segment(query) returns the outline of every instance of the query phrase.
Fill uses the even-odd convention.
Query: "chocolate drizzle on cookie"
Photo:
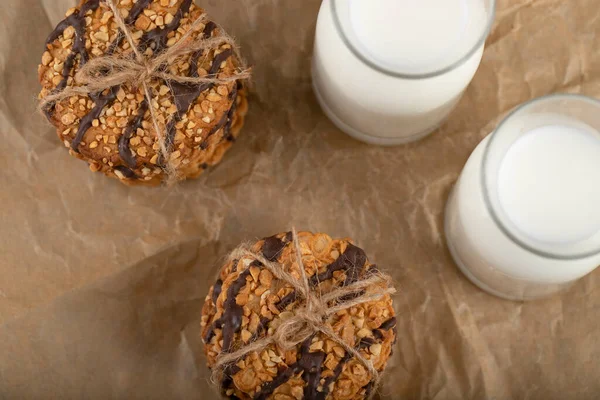
[[[145,115],[148,110],[149,105],[147,99],[144,99],[140,105],[138,111],[137,115],[126,128],[123,134],[119,139],[118,144],[119,155],[124,162],[131,168],[136,168],[136,159],[131,150],[129,144],[132,136],[142,125]]]
[[[237,333],[241,326],[243,313],[243,308],[236,303],[236,296],[246,284],[246,279],[250,274],[250,268],[241,273],[236,281],[228,288],[226,300],[224,304],[225,310],[223,314],[221,323],[223,327],[223,352],[230,352],[234,334]]]
[[[289,243],[292,241],[292,233],[288,231],[283,239],[279,239],[277,236],[272,236],[264,239],[264,243],[262,249],[263,256],[270,261],[276,261],[280,254],[287,245]]]
[[[132,179],[136,177],[136,174],[130,169],[126,167],[122,166],[116,166],[114,167],[115,171],[119,171],[122,174],[127,178]]]
[[[346,285],[357,281],[367,260],[365,252],[358,247],[349,243],[346,249],[333,263],[328,266],[326,271],[320,274],[314,274],[309,280],[310,285],[316,285],[320,282],[332,279],[334,272],[342,270],[346,272],[347,279],[346,280]]]
[[[219,278],[213,287],[213,289],[211,299],[214,305],[215,304],[216,305],[217,300],[221,293],[222,289],[223,282],[222,279]]]
[[[208,83],[194,86],[173,81],[168,82],[173,90],[175,104],[177,108],[177,112],[167,126],[167,133],[166,142],[168,146],[172,146],[173,141],[175,134],[175,129],[176,125],[183,117],[191,105],[198,97],[201,93],[214,87],[214,84]],[[223,52],[218,54],[213,61],[207,77],[215,77],[222,63],[228,59],[233,53],[231,49],[228,49]],[[233,113],[231,113],[231,109],[235,110],[236,102],[234,98],[229,112],[224,115],[223,119],[225,120],[222,126],[215,126],[204,139],[200,145],[200,149],[207,149],[207,138],[215,133],[224,126],[226,122],[233,119]],[[210,27],[209,33],[215,28]],[[190,77],[194,77],[192,74]]]
[[[67,86],[69,76],[74,66],[77,55],[80,55],[80,65],[83,66],[89,60],[89,56],[86,50],[85,43],[85,29],[86,25],[85,18],[85,14],[89,11],[95,11],[99,6],[100,0],[89,0],[81,6],[81,10],[77,10],[67,17],[57,25],[53,32],[50,33],[45,43],[46,47],[60,37],[69,26],[73,27],[75,31],[75,38],[73,42],[72,50],[64,63],[62,74],[62,79],[55,90],[59,91],[63,89]]]
[[[241,272],[236,280],[228,287],[224,304],[224,310],[222,316],[212,324],[205,336],[205,342],[209,342],[214,335],[214,329],[222,329],[223,343],[222,348],[224,352],[230,352],[230,348],[233,341],[233,335],[238,332],[241,326],[243,313],[243,308],[236,303],[236,297],[246,284],[246,279],[250,274],[250,266],[258,266],[263,265],[257,261],[253,261],[247,269]],[[219,294],[222,287],[222,282],[219,286]],[[216,305],[218,295],[214,297]],[[239,260],[234,263],[237,264]]]
[[[110,89],[105,90],[105,93],[95,94],[89,95],[95,105],[89,113],[84,116],[81,120],[75,137],[71,143],[71,147],[74,151],[79,152],[78,148],[86,131],[91,127],[94,120],[100,117],[103,109],[111,104],[115,100],[119,87],[113,87]]]
[[[75,71],[77,60],[80,68],[89,61],[90,57],[86,49],[86,14],[97,10],[102,0],[88,0],[77,10],[60,22],[46,40],[46,47],[59,38],[69,26],[73,27],[75,34],[71,51],[64,63],[61,80],[52,92],[60,92],[67,87],[71,74]],[[203,92],[214,87],[213,83],[193,84],[184,84],[170,81],[166,83],[170,86],[177,111],[166,126],[166,141],[169,153],[172,149],[176,130],[176,124],[180,122],[191,106]],[[129,142],[132,136],[141,126],[145,116],[150,111],[148,102],[146,98],[140,105],[136,115],[131,118],[118,141],[118,154],[124,165],[114,167],[115,171],[119,171],[128,179],[138,178],[132,170],[137,166],[136,156],[131,151]],[[159,27],[144,33],[137,48],[143,53],[150,47],[154,54],[158,54],[167,48],[168,35],[179,28],[182,20],[190,11],[193,0],[183,0],[172,21],[163,28]],[[79,153],[79,148],[85,134],[90,128],[94,120],[100,118],[103,110],[112,105],[120,88],[116,86],[98,93],[90,94],[90,98],[95,104],[90,112],[82,117],[75,136],[70,145],[72,150]],[[198,147],[205,150],[207,138],[221,129],[225,129],[222,136],[226,140],[231,140],[230,130],[236,108],[237,86],[233,88],[234,97],[228,99],[233,103],[216,127],[212,129]],[[153,0],[139,0],[133,4],[125,21],[126,25],[133,25],[141,14],[152,4]],[[209,71],[209,77],[216,76],[223,62],[233,55],[232,49],[228,49],[216,55]],[[190,62],[190,77],[198,77],[198,64],[201,56],[205,55],[203,50],[193,53]],[[107,55],[112,55],[120,46],[125,38],[124,33],[119,29],[115,40],[108,46]],[[204,39],[210,38],[218,26],[213,22],[207,22],[203,32]],[[43,111],[51,122],[54,111],[54,103]],[[160,155],[158,164],[164,167],[164,161]]]
[[[137,0],[129,12],[128,16],[125,20],[126,24],[129,25],[134,24],[137,19],[143,12],[153,1],[154,0]]]
[[[153,0],[138,0],[133,6],[125,20],[125,25],[132,25],[149,5],[151,4]],[[124,32],[120,29],[118,29],[117,37],[111,44],[107,52],[110,55],[114,53],[122,43],[125,38]]]
[[[382,337],[381,331],[386,331],[395,328],[397,323],[396,317],[392,317],[381,325],[379,328],[377,328],[374,334],[376,338],[381,339]]]
[[[274,392],[277,388],[285,383],[296,374],[302,373],[303,378],[306,382],[304,389],[304,399],[309,400],[316,400],[318,393],[317,389],[321,378],[322,366],[327,355],[323,352],[319,351],[310,353],[310,348],[314,334],[303,342],[300,349],[299,360],[277,375],[272,381],[265,384],[261,387],[259,392],[254,397],[255,400],[266,400],[268,396]]]

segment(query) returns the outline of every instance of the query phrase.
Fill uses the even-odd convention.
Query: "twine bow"
[[[195,20],[188,31],[183,35],[179,41],[156,56],[151,58],[143,55],[137,47],[132,33],[118,9],[113,0],[104,0],[110,9],[117,24],[136,57],[125,56],[117,54],[95,58],[87,62],[74,76],[74,81],[78,86],[69,87],[59,92],[50,94],[40,101],[39,109],[43,110],[57,102],[76,95],[88,95],[128,83],[135,87],[141,87],[148,103],[153,126],[155,130],[160,148],[162,159],[169,160],[169,156],[171,143],[167,143],[167,134],[160,129],[156,113],[152,104],[152,95],[147,83],[156,79],[163,79],[167,84],[172,81],[184,84],[196,85],[205,84],[222,84],[250,78],[250,71],[244,67],[236,73],[229,77],[221,77],[208,75],[204,77],[188,77],[174,74],[164,71],[164,66],[185,55],[208,49],[215,49],[225,44],[230,44],[238,60],[241,60],[233,39],[221,30],[221,34],[215,38],[204,39],[201,34],[196,38],[192,38],[192,34],[196,31],[197,27],[207,21],[206,14]],[[169,178],[168,183],[173,183],[177,178],[174,167],[169,162],[163,167]]]
[[[277,278],[292,286],[296,292],[297,296],[303,298],[305,303],[301,308],[294,310],[294,316],[285,320],[275,329],[273,334],[253,342],[234,352],[220,354],[213,368],[213,380],[218,381],[219,376],[225,368],[251,352],[260,352],[272,343],[284,350],[288,350],[303,342],[316,333],[321,332],[339,345],[367,368],[375,382],[375,387],[379,382],[380,376],[370,360],[361,355],[359,351],[347,343],[335,332],[327,321],[329,317],[340,311],[349,309],[354,306],[378,300],[386,295],[395,293],[390,276],[379,272],[356,282],[333,290],[323,295],[319,295],[316,290],[311,290],[308,278],[303,264],[301,251],[296,230],[292,228],[292,234],[296,260],[300,274],[299,279],[284,270],[282,265],[268,260],[261,255],[251,251],[248,246],[242,245],[230,254],[230,259],[240,259],[245,256],[258,261]],[[350,300],[344,297],[353,295]]]

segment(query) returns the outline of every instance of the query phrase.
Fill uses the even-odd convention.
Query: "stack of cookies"
[[[369,398],[374,389],[375,379],[364,364],[335,340],[321,332],[316,332],[292,348],[284,349],[273,343],[259,350],[250,352],[224,368],[220,383],[223,395],[233,399],[275,399],[279,400],[324,399],[344,400]],[[291,285],[278,279],[255,257],[245,256],[228,261],[222,268],[218,279],[206,298],[202,314],[202,335],[209,367],[214,367],[222,356],[243,348],[264,338],[272,337],[285,321],[295,317],[297,311],[302,308],[304,300]],[[346,239],[333,239],[327,235],[302,232],[297,236],[306,276],[311,290],[318,296],[325,296],[333,290],[355,283],[378,272],[377,267],[369,263],[364,251]],[[396,321],[391,296],[385,295],[377,300],[356,305],[333,314],[325,322],[344,343],[353,348],[378,372],[383,371],[390,356],[396,337]],[[277,264],[285,271],[296,277],[301,276],[291,233],[283,233],[257,242],[252,248],[253,252]],[[339,301],[350,301],[354,296],[348,296]]]
[[[86,161],[91,169],[119,179],[122,183],[156,185],[165,179],[168,173],[174,174],[178,180],[197,177],[204,169],[219,162],[240,131],[247,109],[246,93],[240,80],[226,80],[238,73],[241,62],[229,42],[215,47],[190,53],[176,59],[172,64],[161,66],[160,71],[184,77],[204,77],[221,79],[221,83],[190,84],[153,78],[146,82],[151,98],[150,102],[142,86],[126,82],[94,93],[76,95],[45,105],[44,111],[48,119],[57,129],[58,136],[72,155]],[[85,64],[97,58],[111,56],[134,57],[130,42],[119,27],[113,11],[104,0],[84,0],[79,6],[68,10],[66,17],[48,37],[39,69],[39,79],[42,85],[41,99],[67,89],[80,88],[77,74]],[[190,0],[112,0],[139,51],[149,60],[172,47],[195,25],[189,40],[210,40],[225,34]],[[166,148],[161,150],[160,135]]]

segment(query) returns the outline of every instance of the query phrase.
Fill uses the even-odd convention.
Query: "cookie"
[[[90,170],[117,178],[125,184],[157,185],[166,179],[168,169],[179,180],[198,177],[207,167],[217,164],[240,132],[247,109],[246,91],[241,80],[232,80],[222,83],[222,78],[237,77],[241,63],[230,42],[177,57],[176,62],[164,66],[163,70],[174,75],[189,77],[219,77],[220,83],[191,84],[152,77],[146,82],[152,98],[150,105],[142,87],[127,82],[95,93],[71,96],[49,105],[44,109],[47,118],[57,129],[58,136],[72,155],[88,162]],[[84,65],[95,58],[115,55],[132,56],[132,48],[117,25],[116,17],[104,0],[83,0],[80,5],[67,11],[65,18],[48,37],[38,72],[42,88],[39,99],[79,85],[75,75]],[[191,38],[214,39],[225,33],[205,16],[204,10],[194,5],[192,0],[113,0],[139,51],[150,60],[177,43],[191,28],[196,21]],[[156,131],[150,107],[154,112],[161,136],[168,147],[168,154],[163,151]]]
[[[322,332],[315,332],[292,348],[284,349],[273,342],[261,349],[249,352],[224,368],[219,381],[223,396],[230,399],[289,400],[312,399],[344,400],[365,399],[373,394],[375,379],[367,367],[337,341]],[[289,283],[278,278],[255,257],[246,255],[231,260],[222,267],[217,282],[211,287],[202,310],[201,333],[208,364],[212,369],[223,356],[276,335],[279,328],[295,316],[307,303]],[[347,239],[334,239],[323,233],[299,232],[298,240],[308,284],[314,296],[323,296],[379,273],[377,267],[369,262],[364,251]],[[396,338],[396,320],[391,297],[387,293],[380,298],[338,311],[328,317],[325,322],[342,341],[357,352],[379,372],[383,371],[390,357]],[[251,252],[273,262],[298,279],[300,275],[292,233],[288,232],[264,239],[253,245]],[[342,303],[357,298],[350,295],[336,300]],[[367,288],[361,294],[370,293],[372,288]]]

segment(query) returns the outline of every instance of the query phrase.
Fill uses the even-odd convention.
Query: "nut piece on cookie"
[[[87,62],[104,57],[115,56],[135,58],[131,43],[149,61],[178,43],[190,31],[192,40],[211,39],[212,47],[182,55],[159,68],[163,73],[189,78],[219,78],[219,82],[183,83],[154,76],[145,80],[152,101],[148,101],[142,84],[126,82],[95,93],[80,93],[48,104],[44,109],[47,118],[56,127],[59,138],[72,155],[87,162],[91,170],[116,178],[126,184],[158,185],[168,178],[180,180],[197,177],[207,168],[218,163],[240,132],[247,110],[247,95],[242,80],[236,79],[242,66],[229,40],[214,41],[225,34],[192,0],[112,0],[130,33],[128,39],[118,27],[117,19],[105,0],[82,0],[79,6],[68,10],[65,18],[48,37],[38,70],[41,86],[40,99],[82,86],[76,75]]]
[[[369,295],[389,289],[389,280],[371,284],[356,294],[348,294],[326,303],[325,308],[336,307],[336,311],[323,318],[321,323],[331,329],[335,338],[319,331],[308,330],[305,339],[288,348],[283,348],[274,338],[281,334],[281,328],[300,318],[316,319],[318,325],[320,317],[306,315],[307,301],[289,281],[272,271],[277,267],[297,280],[308,283],[309,296],[321,299],[331,296],[342,289],[382,274],[375,265],[369,263],[365,252],[347,239],[334,239],[323,233],[301,232],[297,234],[299,248],[295,247],[292,231],[260,240],[247,252],[233,254],[221,270],[217,281],[210,289],[203,307],[201,321],[201,334],[209,367],[217,371],[223,396],[228,398],[269,400],[284,399],[295,400],[306,399],[351,400],[370,398],[375,390],[373,373],[382,373],[391,355],[396,338],[396,318],[390,294],[385,293],[374,300]],[[252,350],[219,369],[215,366],[223,357],[253,345]],[[367,299],[360,304],[356,300],[362,296]],[[298,332],[304,328],[299,323]],[[268,343],[257,347],[257,343]],[[298,262],[298,252],[302,262]],[[297,332],[287,332],[293,336]]]

